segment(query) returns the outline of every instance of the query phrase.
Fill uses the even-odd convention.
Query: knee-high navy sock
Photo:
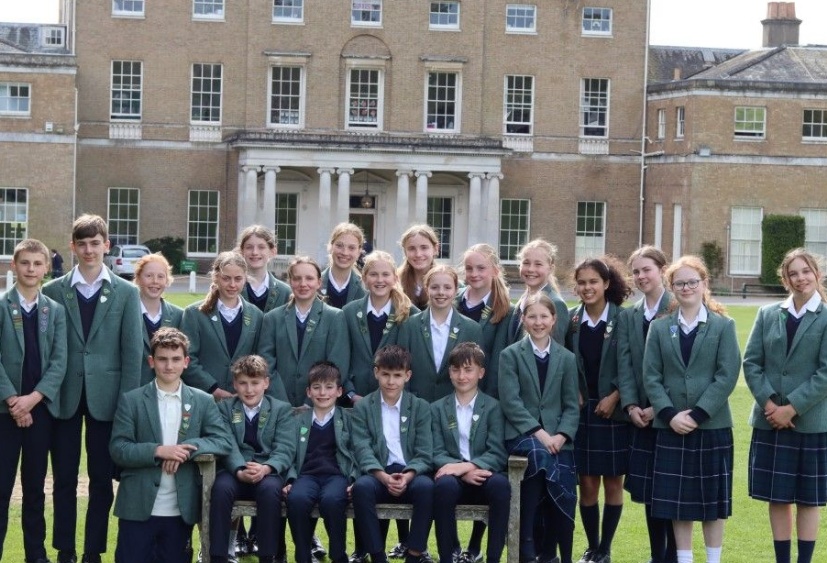
[[[588,544],[588,548],[596,551],[600,542],[599,536],[600,530],[600,514],[599,505],[586,506],[581,504],[580,509],[581,520],[583,525]]]
[[[798,563],[811,563],[816,541],[797,540],[798,550]]]
[[[664,524],[666,536],[666,548],[664,558],[664,563],[677,563],[677,547],[672,520],[664,520],[665,524]]]
[[[559,548],[560,558],[561,563],[572,563],[572,558],[574,527],[574,522],[565,514],[553,502],[549,501],[546,506],[545,512],[546,516],[545,520],[552,529],[555,530],[555,537],[556,543]]]
[[[776,563],[791,563],[791,540],[774,540],[773,543]]]
[[[486,525],[484,522],[474,521],[473,523],[471,537],[470,537],[467,550],[477,556],[481,551],[481,542],[486,529]]]
[[[598,553],[609,554],[611,551],[611,547],[615,533],[619,524],[623,506],[622,504],[618,505],[605,504],[602,524],[600,544],[598,548]]]
[[[651,515],[651,509],[650,505],[646,505],[646,521],[649,538],[651,558],[654,563],[668,563],[664,560],[664,556],[666,549],[666,536],[664,526],[664,519],[656,518]]]

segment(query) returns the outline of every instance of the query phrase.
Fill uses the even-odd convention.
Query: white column
[[[410,185],[409,180],[412,174],[410,170],[401,169],[396,171],[397,179],[397,197],[396,222],[394,232],[394,240],[399,240],[402,233],[409,223],[409,201]],[[394,249],[395,257],[398,263],[401,261],[402,255],[401,249],[397,245],[393,245],[397,248]]]
[[[257,179],[258,167],[254,166],[244,166],[243,170],[245,177],[243,193],[239,190],[239,203],[238,218],[239,216],[238,231],[242,230],[256,221],[256,214],[258,206]]]
[[[428,183],[429,179],[432,175],[432,172],[428,171],[419,171],[415,172],[416,180],[415,213],[415,223],[426,223],[427,205]]]
[[[256,222],[272,230],[275,230],[276,188],[276,176],[280,169],[279,167],[265,167],[263,203],[259,208],[259,215]]]
[[[326,264],[327,258],[326,244],[331,228],[330,224],[331,204],[331,175],[335,170],[332,168],[320,168],[316,170],[320,174],[319,189],[319,211],[317,235],[318,239],[317,261],[321,264]]]
[[[236,229],[236,234],[240,234],[244,227],[242,220],[242,210],[244,206],[246,191],[246,167],[239,167],[238,171],[237,190],[237,199],[236,218],[237,222]]]
[[[469,173],[470,182],[469,187],[469,202],[467,215],[468,219],[468,246],[478,243],[481,238],[480,233],[479,222],[475,218],[483,217],[481,205],[481,185],[484,174],[480,173]]]
[[[487,221],[488,227],[488,231],[487,242],[496,248],[498,248],[499,234],[500,188],[500,180],[504,177],[500,172],[487,173],[488,181]]]
[[[351,177],[354,173],[354,169],[340,168],[337,171],[338,177],[337,222],[346,222],[349,218]]]

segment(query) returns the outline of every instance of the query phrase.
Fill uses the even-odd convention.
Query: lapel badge
[[[213,315],[211,318],[211,319],[213,322],[217,322],[218,320],[217,315]]]
[[[476,422],[480,419],[479,414],[473,414],[472,419],[475,423]]]
[[[672,338],[676,338],[677,337],[678,327],[677,325],[672,325],[668,328],[670,329],[670,333]]]
[[[401,422],[403,423],[407,422],[408,418],[409,417],[403,416],[401,418]]]
[[[233,410],[232,417],[232,422],[233,424],[237,424],[242,422],[242,415],[241,411],[237,410]]]
[[[191,409],[192,404],[187,403],[183,405],[185,406],[184,407],[185,411],[189,412]]]
[[[362,311],[358,311],[356,315],[357,317],[357,318],[361,319],[363,318],[363,314]]]
[[[102,304],[103,303],[107,301],[107,297],[104,295],[105,296],[101,296],[99,300]]]

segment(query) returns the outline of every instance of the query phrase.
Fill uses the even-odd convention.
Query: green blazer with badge
[[[549,364],[544,388],[540,389],[536,362],[530,338],[526,336],[521,341],[506,348],[500,356],[500,404],[506,420],[504,435],[506,440],[525,435],[542,427],[551,435],[561,433],[569,438],[563,448],[570,448],[577,431],[580,417],[578,377],[574,354],[552,339],[549,351]]]
[[[350,353],[342,311],[326,305],[320,299],[315,299],[306,320],[306,326],[301,350],[298,349],[298,330],[296,326],[296,309],[293,303],[287,304],[267,313],[264,317],[258,348],[258,352],[268,363],[271,375],[271,383],[269,393],[295,407],[306,403],[307,374],[314,363],[321,360],[326,360],[335,364],[343,375],[348,373]]]
[[[42,294],[38,294],[36,319],[41,368],[40,380],[33,389],[43,394],[43,401],[52,416],[57,417],[60,410],[60,388],[65,376],[67,353],[66,320],[64,308],[53,300]],[[15,285],[0,297],[0,332],[3,336],[0,340],[0,413],[8,413],[7,399],[21,394],[22,377],[25,348],[22,318],[22,310]]]
[[[269,292],[263,313],[266,313],[286,303],[292,293],[290,286],[284,282],[278,279],[269,272],[267,274]],[[245,300],[250,301],[250,292],[246,283],[242,292],[242,296]]]
[[[349,411],[336,406],[332,421],[334,429],[337,450],[336,455],[337,464],[343,475],[347,478],[349,483],[353,483],[359,475],[358,465],[355,460],[351,448],[352,426],[352,417]],[[294,442],[296,446],[295,457],[287,475],[288,480],[293,481],[299,476],[306,457],[310,434],[313,422],[313,408],[304,410],[295,417],[294,434]]]
[[[65,275],[49,282],[43,288],[43,293],[64,307],[67,320],[67,352],[66,375],[60,389],[58,418],[65,419],[71,418],[76,412],[80,403],[81,395],[84,391],[90,416],[99,421],[109,421],[113,419],[118,401],[123,394],[140,386],[143,352],[141,335],[144,330],[137,287],[108,271],[109,280],[103,280],[87,340],[84,336],[76,289],[70,285],[76,267]]]
[[[347,287],[346,304],[362,298],[368,294],[363,285],[361,276],[355,271],[351,271],[350,278]],[[330,284],[330,268],[325,268],[321,274],[321,284],[319,293],[323,298],[327,297]]]
[[[113,460],[122,470],[114,510],[114,515],[125,520],[145,521],[150,518],[160,482],[163,461],[155,457],[155,449],[164,443],[158,406],[157,388],[154,381],[124,395],[118,406],[114,421],[109,449]],[[212,396],[182,384],[181,389],[181,418],[177,443],[195,445],[198,449],[190,454],[190,459],[201,454],[227,455],[231,450],[231,438],[220,416]],[[201,520],[201,475],[195,463],[188,461],[180,465],[175,475],[179,509],[183,520],[191,526]]]
[[[824,303],[820,303],[815,311],[807,311],[801,319],[788,353],[786,324],[789,311],[778,302],[763,307],[759,310],[746,347],[743,365],[746,382],[756,400],[750,416],[750,424],[755,428],[768,430],[772,429],[763,414],[766,401],[771,398],[780,406],[791,404],[797,413],[793,421],[796,432],[809,433],[827,432],[827,310]]]
[[[700,425],[699,429],[718,429],[732,427],[732,419],[728,399],[738,380],[741,362],[734,321],[709,310],[707,322],[700,324],[691,351],[688,364],[683,362],[680,346],[680,328],[677,310],[668,316],[653,321],[650,326],[643,361],[644,387],[656,414],[653,424],[655,428],[668,428],[668,424],[656,415],[665,409],[674,408],[681,411],[698,407],[711,417]]]
[[[364,397],[352,410],[352,428],[353,432],[352,445],[353,453],[361,474],[367,474],[375,470],[383,470],[387,467],[389,452],[383,429],[381,399],[381,391],[375,391]],[[415,396],[405,390],[400,399],[400,441],[406,464],[405,470],[412,470],[419,474],[429,474],[432,470],[433,443],[432,434],[432,418],[430,406],[426,401]]]
[[[343,387],[345,395],[355,393],[363,396],[379,388],[373,372],[373,360],[374,354],[372,350],[367,319],[367,309],[369,296],[368,295],[347,304],[342,310],[347,331],[350,352],[349,373],[343,373]],[[381,339],[378,348],[398,343],[400,328],[404,323],[397,322],[394,309],[391,305],[391,310]],[[419,311],[416,307],[410,306],[407,322]]]
[[[289,404],[264,394],[261,405],[257,426],[257,438],[262,448],[262,452],[255,452],[254,448],[244,442],[246,416],[242,401],[237,397],[229,398],[219,403],[219,410],[226,426],[230,428],[233,440],[231,453],[224,459],[224,469],[234,475],[237,470],[245,466],[247,460],[271,466],[276,474],[285,475],[291,466],[295,454],[294,421],[293,410]]]
[[[233,362],[242,357],[256,352],[260,328],[262,324],[263,314],[258,308],[242,300],[242,323],[240,337],[234,353],[230,356],[221,316],[217,305],[209,312],[205,313],[198,310],[203,301],[189,305],[184,311],[180,329],[190,338],[190,346],[189,350],[190,362],[183,375],[183,379],[188,385],[210,393],[217,387],[234,394],[230,369]]]
[[[408,386],[410,391],[430,403],[438,399],[453,393],[453,389],[448,372],[448,361],[451,351],[459,342],[473,342],[480,343],[482,339],[482,330],[479,324],[461,314],[454,308],[449,328],[447,343],[439,369],[436,368],[430,322],[430,307],[412,317],[401,327],[398,341],[399,345],[409,350],[412,356],[412,374]]]
[[[180,328],[182,323],[183,309],[162,299],[161,304],[161,328],[165,327]],[[141,382],[142,386],[156,378],[154,371],[149,365],[148,358],[151,354],[150,341],[149,335],[144,322],[143,339],[144,343]]]
[[[447,464],[468,461],[482,469],[494,472],[505,472],[508,456],[505,449],[503,433],[504,427],[504,417],[498,401],[480,390],[475,399],[469,438],[470,459],[464,460],[460,451],[455,394],[448,395],[432,404],[433,468],[438,469]]]

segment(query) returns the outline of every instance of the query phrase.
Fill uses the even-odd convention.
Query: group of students
[[[385,251],[371,251],[357,271],[365,236],[355,224],[339,224],[331,233],[326,270],[308,256],[291,260],[286,285],[266,269],[277,250],[273,232],[258,225],[245,228],[234,251],[220,253],[211,267],[211,286],[206,298],[182,311],[162,298],[172,279],[168,262],[158,253],[142,258],[135,267],[135,287],[115,277],[101,263],[109,242],[104,220],[87,214],[74,221],[71,246],[79,265],[39,290],[50,256],[45,246],[30,239],[17,246],[12,264],[18,280],[0,302],[0,441],[13,447],[0,463],[0,530],[5,536],[9,500],[22,450],[24,548],[27,562],[46,563],[43,481],[50,452],[55,490],[54,544],[60,563],[76,562],[77,487],[83,422],[90,484],[82,562],[96,563],[105,551],[113,475],[121,479],[114,514],[120,518],[116,562],[183,561],[185,543],[200,515],[193,455],[208,453],[224,456],[211,501],[209,560],[222,563],[232,558],[230,508],[237,497],[257,500],[258,557],[264,562],[285,559],[280,505],[284,498],[298,562],[310,562],[314,526],[309,510],[317,503],[328,533],[331,561],[346,562],[344,504],[353,501],[357,549],[349,560],[384,562],[387,526],[376,518],[376,502],[407,502],[414,506],[412,522],[397,522],[400,544],[390,553],[411,562],[431,560],[425,548],[433,519],[440,561],[478,561],[485,526],[476,523],[467,547],[460,546],[452,507],[461,502],[490,505],[486,561],[501,560],[511,494],[520,495],[520,560],[571,563],[577,506],[588,544],[578,563],[609,563],[626,491],[645,507],[652,563],[691,563],[693,522],[702,521],[707,562],[720,562],[724,522],[732,513],[733,434],[728,401],[742,365],[733,322],[709,293],[709,273],[700,258],[684,255],[670,264],[660,250],[646,246],[635,251],[627,262],[642,299],[629,308],[621,307],[632,292],[623,264],[610,256],[586,259],[574,267],[574,291],[581,302],[569,312],[554,281],[556,247],[540,239],[527,243],[517,256],[525,292],[513,306],[495,249],[477,243],[462,254],[463,287],[454,268],[436,263],[440,243],[432,228],[415,224],[402,235],[402,267]],[[755,399],[749,469],[749,495],[768,502],[777,563],[789,563],[795,505],[799,563],[810,563],[827,490],[827,321],[822,271],[815,256],[799,248],[786,256],[779,273],[791,296],[760,310],[746,349],[743,372]],[[520,491],[511,491],[504,473],[508,453],[529,458]]]

